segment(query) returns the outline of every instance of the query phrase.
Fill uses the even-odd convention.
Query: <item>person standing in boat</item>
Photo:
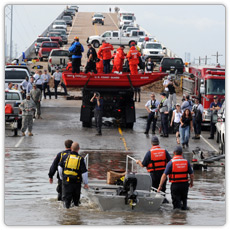
[[[167,180],[167,175],[169,175],[169,180],[172,184],[171,185],[171,194],[173,206],[174,209],[178,209],[187,210],[187,199],[188,191],[189,187],[193,187],[194,174],[190,164],[187,160],[183,158],[182,153],[183,155],[182,147],[180,146],[176,146],[173,153],[174,155],[173,159],[168,163],[164,172],[161,178],[161,180],[158,188],[158,192],[162,190],[163,191],[165,181]],[[188,177],[188,173],[190,176],[190,182],[188,178]]]
[[[146,154],[142,162],[139,160],[136,161],[136,164],[138,164],[142,167],[146,167],[148,172],[149,172],[152,179],[152,187],[156,188],[157,189],[159,187],[160,181],[166,167],[167,163],[171,160],[171,156],[169,155],[168,151],[164,149],[159,146],[159,140],[157,136],[153,136],[151,140],[152,147]],[[165,192],[166,188],[166,181],[167,183],[166,179],[162,185],[162,191]],[[168,203],[167,199],[165,198],[163,202]]]

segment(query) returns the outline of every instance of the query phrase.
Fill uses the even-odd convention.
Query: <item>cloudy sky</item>
[[[179,56],[185,59],[185,52],[190,53],[191,55],[191,61],[200,57],[203,58],[207,55],[209,59],[209,63],[215,63],[215,57],[213,56],[217,51],[224,56],[219,56],[219,62],[225,65],[225,17],[226,9],[224,5],[148,5],[133,5],[129,4],[129,5],[79,5],[79,11],[84,12],[108,12],[109,7],[113,8],[118,6],[120,9],[133,12],[136,16],[137,23],[158,39],[165,46],[170,49]],[[17,47],[17,54],[19,55],[35,40],[38,35],[44,31],[47,27],[64,9],[66,5],[27,5],[14,5],[14,23],[13,32],[14,50],[13,55],[15,55],[15,44]],[[5,22],[7,33],[7,41],[9,41],[9,31],[10,27],[8,18],[6,16]],[[5,12],[9,12],[9,9],[6,5]]]

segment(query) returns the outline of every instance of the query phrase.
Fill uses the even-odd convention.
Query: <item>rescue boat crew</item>
[[[104,68],[102,56],[101,57],[98,51],[97,55],[98,57],[98,61],[96,63],[96,67],[97,73],[103,73]]]
[[[140,52],[136,49],[134,44],[133,43],[127,55],[127,58],[129,62],[129,65],[130,71],[132,75],[137,74],[138,74],[138,70],[139,58],[141,56]]]
[[[58,184],[56,190],[58,193],[58,199],[59,201],[62,200],[62,181],[59,175],[58,170],[58,165],[61,161],[62,159],[65,155],[69,155],[71,151],[71,146],[73,142],[72,140],[66,140],[65,143],[65,150],[61,152],[58,153],[55,158],[51,166],[48,174],[49,178],[49,181],[51,185],[53,182],[53,177],[57,170],[57,174]]]
[[[87,53],[87,59],[88,57],[87,63],[85,69],[85,73],[91,72],[92,71],[96,74],[97,72],[96,67],[97,55],[96,51],[89,42],[87,45],[89,49]]]
[[[168,163],[164,172],[161,178],[160,184],[159,185],[158,192],[163,189],[164,184],[167,178],[167,175],[169,175],[169,180],[172,184],[171,185],[171,194],[173,206],[174,209],[178,208],[183,210],[187,210],[187,199],[188,191],[189,187],[193,187],[194,174],[190,164],[187,160],[183,158],[182,154],[183,154],[181,145],[174,148],[174,156],[172,160]],[[188,177],[188,173],[190,176],[190,182],[188,178]]]
[[[116,54],[114,58],[114,64],[112,72],[116,71],[121,72],[122,72],[123,68],[123,65],[126,53],[125,55],[124,50],[124,46],[122,45],[117,49]]]
[[[99,49],[98,53],[101,58],[102,56],[104,68],[104,73],[110,73],[110,61],[112,57],[111,52],[114,48],[113,47],[110,43],[108,43],[104,40],[102,40],[102,45]]]
[[[156,190],[159,186],[162,174],[163,174],[167,164],[171,159],[171,157],[168,152],[168,151],[164,149],[159,146],[159,140],[157,136],[153,136],[151,140],[152,147],[146,154],[142,162],[139,160],[136,161],[137,165],[138,164],[142,167],[146,167],[148,172],[150,173],[152,180],[152,187],[156,188]],[[162,191],[165,192],[166,188],[166,179],[162,185]],[[164,203],[168,203],[168,202],[165,198]]]
[[[84,160],[84,158],[79,155],[78,152],[80,148],[78,143],[74,142],[71,146],[71,152],[68,156],[67,154],[64,156],[59,164],[58,169],[61,180],[62,178],[63,184],[62,190],[63,194],[63,199],[64,205],[68,210],[70,207],[71,201],[73,200],[75,206],[79,206],[80,195],[81,191],[81,184],[83,179],[84,187],[86,189],[88,189],[88,174]]]

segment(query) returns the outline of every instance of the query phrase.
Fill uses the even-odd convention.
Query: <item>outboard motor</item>
[[[125,195],[125,203],[126,205],[129,204],[132,206],[132,209],[136,206],[137,202],[137,194],[135,190],[136,189],[137,181],[137,177],[136,179],[135,174],[127,174],[125,177],[124,183],[123,184],[123,188],[122,188],[117,191],[118,195]]]

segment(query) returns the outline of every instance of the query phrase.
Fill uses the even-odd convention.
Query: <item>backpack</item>
[[[197,122],[201,122],[202,120],[202,114],[200,110],[198,109],[196,109],[195,116],[195,121]]]
[[[81,44],[79,42],[78,46],[77,44],[75,50],[74,55],[79,56],[83,55],[82,54]]]

